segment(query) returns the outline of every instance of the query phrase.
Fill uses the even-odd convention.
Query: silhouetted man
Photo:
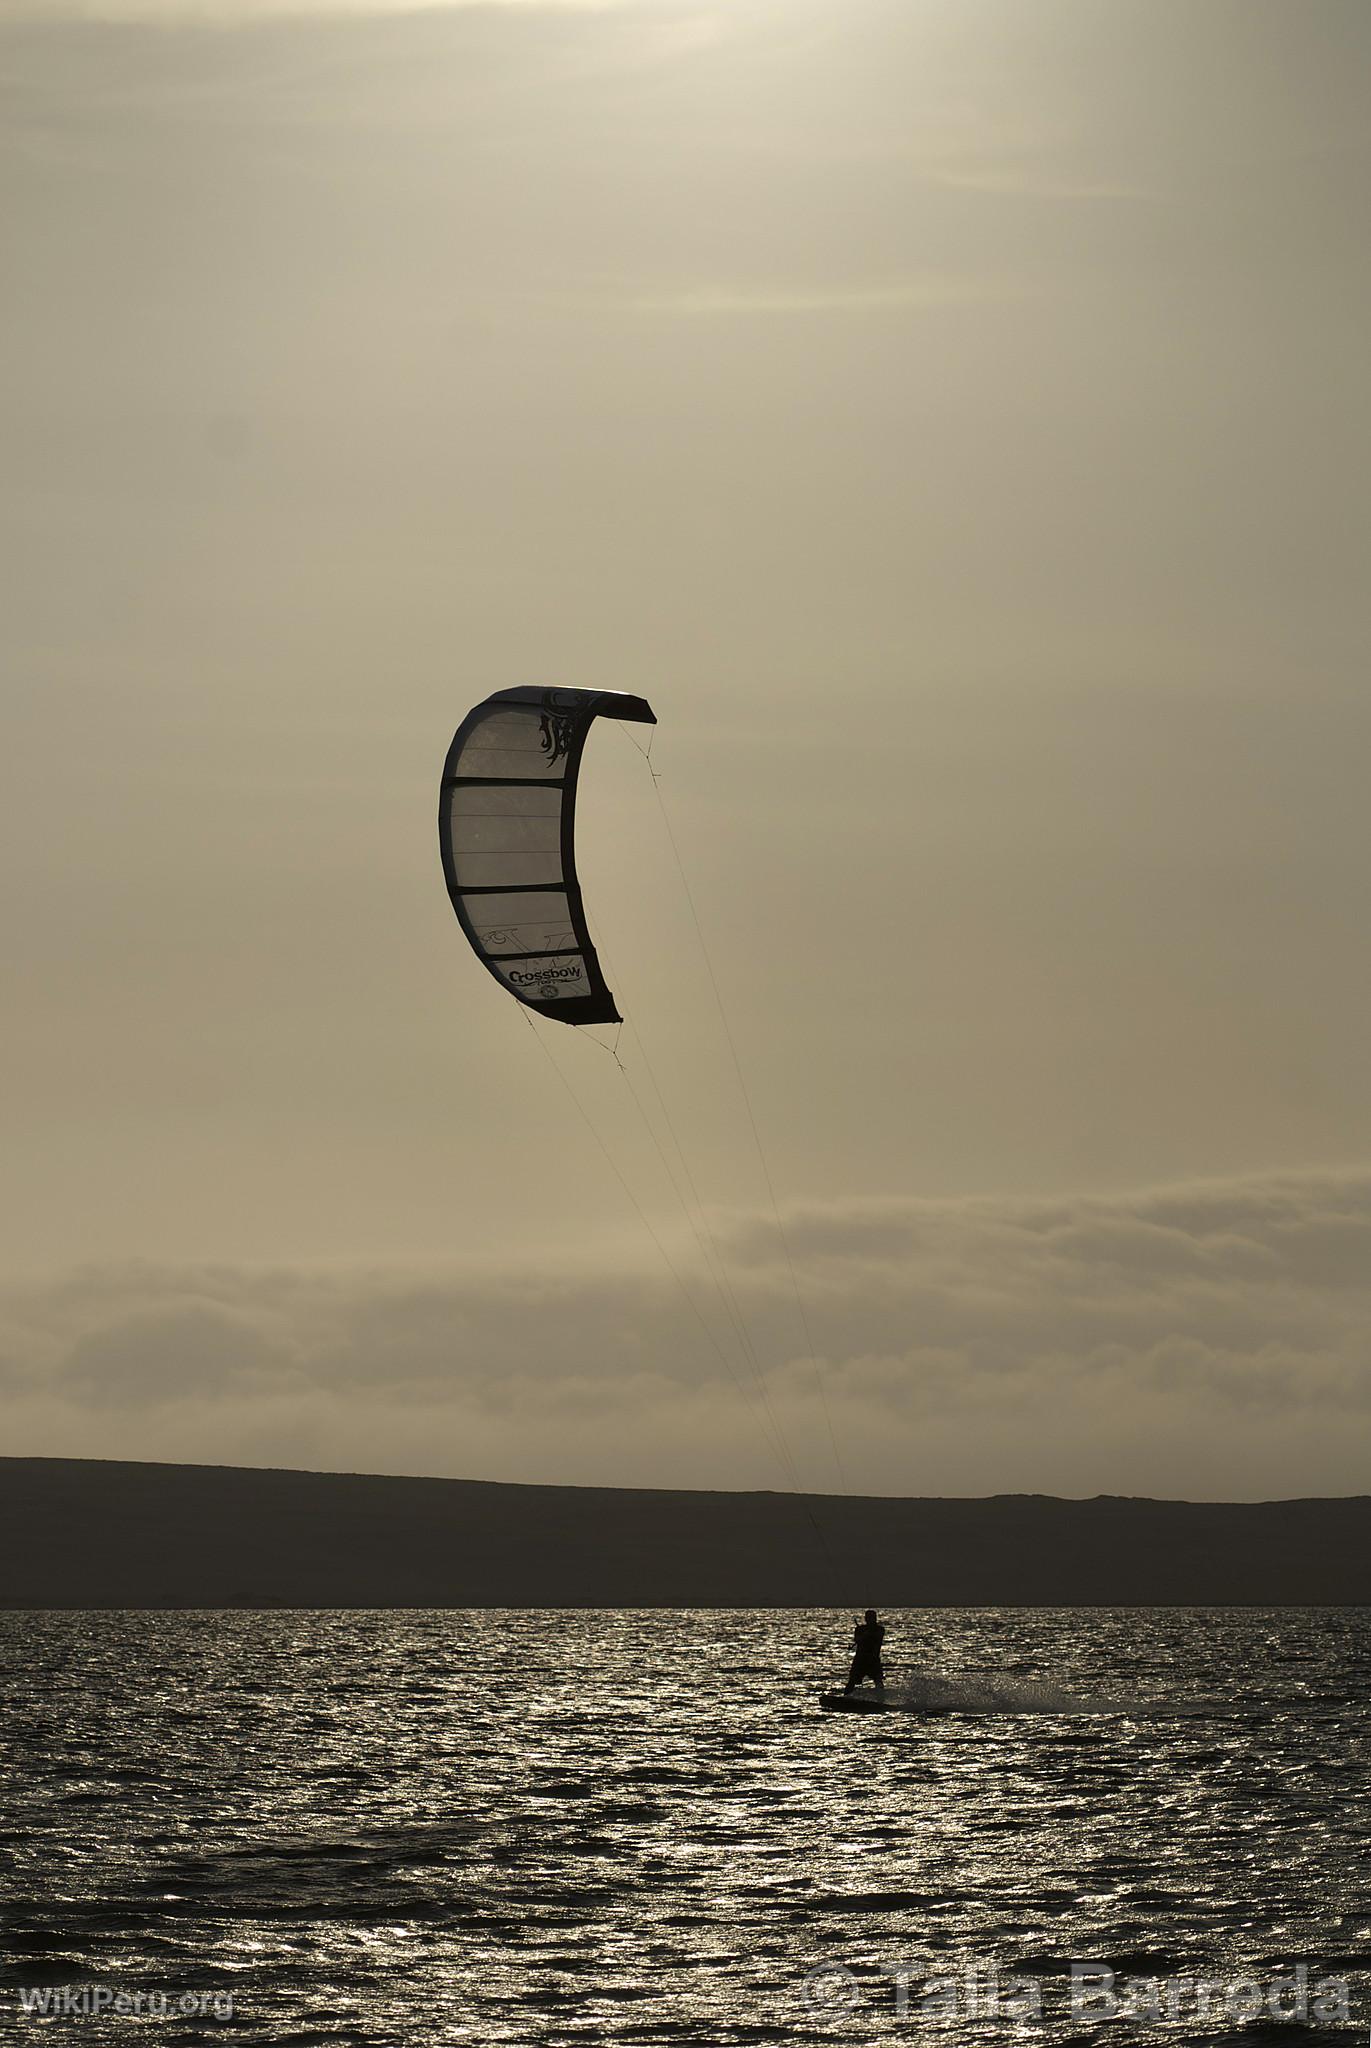
[[[845,1690],[850,1693],[865,1678],[871,1678],[877,1689],[885,1687],[881,1652],[886,1628],[878,1620],[876,1611],[868,1609],[863,1620],[854,1626],[854,1654]]]

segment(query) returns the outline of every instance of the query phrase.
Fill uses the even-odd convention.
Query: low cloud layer
[[[755,1216],[715,1221],[723,1284],[674,1245],[670,1269],[386,1272],[144,1266],[76,1271],[48,1284],[9,1290],[0,1305],[0,1360],[15,1452],[268,1464],[622,1485],[787,1486],[889,1493],[1126,1492],[1233,1498],[1363,1491],[1371,1440],[1371,1173],[1261,1177],[1070,1201],[881,1202],[792,1212],[784,1221],[802,1304],[773,1221]]]

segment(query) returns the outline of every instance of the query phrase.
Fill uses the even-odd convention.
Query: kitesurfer
[[[863,1620],[854,1625],[854,1655],[844,1692],[852,1692],[864,1678],[870,1678],[877,1688],[884,1689],[884,1678],[881,1651],[886,1630],[874,1609],[867,1609]]]

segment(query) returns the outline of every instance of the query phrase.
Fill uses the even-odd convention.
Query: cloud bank
[[[604,12],[623,7],[647,7],[660,0],[0,0],[0,22],[74,22],[88,24],[151,24],[171,29],[199,26],[227,29],[262,22],[288,22],[335,17],[402,18],[423,13],[454,13],[477,8],[513,9],[547,12]]]
[[[675,1247],[677,1277],[598,1262],[576,1270],[337,1271],[143,1265],[74,1271],[46,1284],[9,1289],[0,1303],[0,1362],[15,1452],[274,1464],[553,1482],[703,1486],[789,1486],[890,1493],[1113,1492],[1234,1498],[1363,1491],[1371,1432],[1371,1172],[1265,1176],[1063,1201],[884,1201],[797,1210],[784,1220],[804,1306],[802,1321],[774,1224],[762,1216],[719,1219],[714,1232],[746,1342],[738,1342],[727,1297]]]

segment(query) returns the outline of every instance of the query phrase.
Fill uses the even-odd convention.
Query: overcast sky
[[[0,5],[0,172],[5,1080],[0,1368],[6,1450],[601,1482],[1239,1496],[1366,1490],[1371,1437],[1371,698],[1366,687],[1368,11],[1361,0],[679,0],[593,5],[12,4]],[[533,1030],[465,951],[435,849],[437,778],[454,725],[489,689],[528,683],[631,689],[658,710],[654,758],[789,1236],[800,1306],[651,777],[623,731],[597,729],[584,772],[582,880],[628,1029],[621,1071],[591,1034]],[[740,1348],[689,1229],[704,1213],[749,1338]],[[633,1092],[687,1195],[678,1202]]]

